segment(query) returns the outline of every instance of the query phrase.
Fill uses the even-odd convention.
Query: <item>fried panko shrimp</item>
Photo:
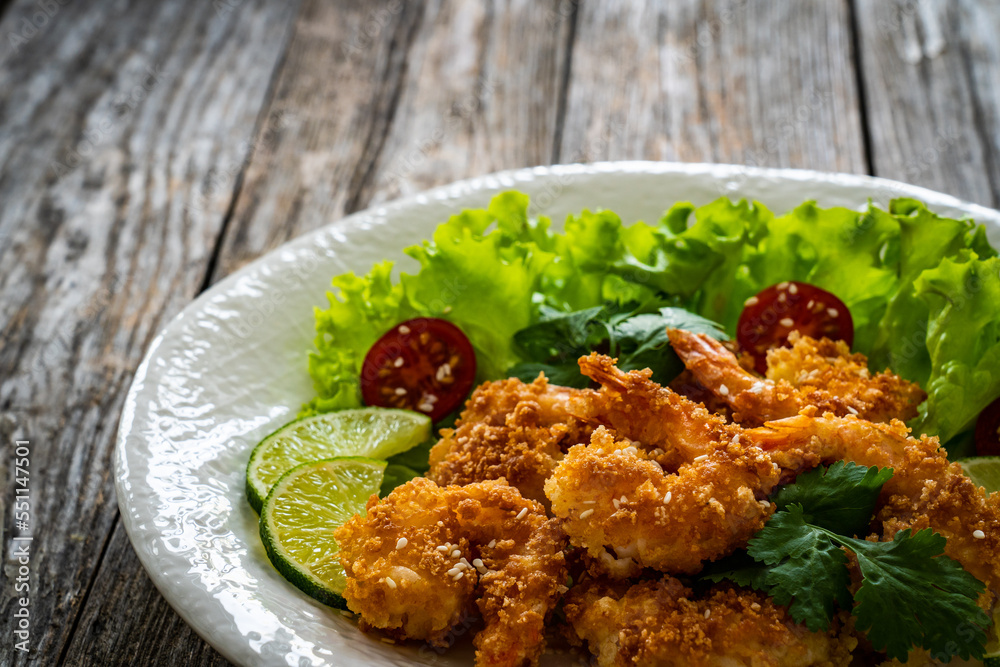
[[[601,667],[720,666],[802,666],[813,665],[848,666],[857,640],[848,633],[836,630],[817,634],[796,623],[769,597],[754,591],[728,587],[716,587],[702,599],[692,599],[692,592],[671,576],[657,581],[651,580],[632,585],[602,581],[588,581],[573,587],[565,598],[565,613],[575,635],[586,642]]]
[[[673,348],[697,380],[729,405],[734,421],[751,426],[797,414],[803,407],[811,406],[840,416],[854,414],[871,421],[886,422],[896,418],[906,420],[917,416],[917,407],[927,396],[917,385],[888,372],[870,375],[865,355],[851,354],[844,341],[817,340],[794,333],[788,338],[793,344],[791,348],[778,348],[769,350],[767,379],[762,379],[741,367],[734,354],[709,336],[671,329],[668,333]]]
[[[544,486],[555,516],[564,519],[563,527],[574,545],[583,547],[615,577],[631,576],[644,566],[671,573],[696,573],[704,561],[717,559],[746,544],[750,537],[761,528],[774,509],[766,497],[778,480],[778,469],[760,448],[741,444],[739,437],[717,444],[713,450],[682,463],[676,472],[667,472],[647,452],[632,445],[629,439],[616,441],[607,428],[599,427],[593,434],[590,444],[573,446]]]
[[[454,429],[442,429],[442,438],[431,451],[429,478],[442,485],[453,484],[461,485],[484,480],[503,478],[518,489],[524,497],[547,503],[543,489],[544,482],[571,445],[588,441],[592,428],[583,421],[571,415],[571,404],[590,392],[550,384],[541,374],[534,382],[527,384],[515,378],[483,384],[474,391]]]
[[[882,505],[875,519],[883,522],[883,539],[890,539],[898,530],[931,528],[947,538],[945,553],[961,563],[966,570],[985,583],[993,600],[1000,596],[1000,493],[989,496],[966,476],[958,464],[949,462],[936,437],[912,438],[906,425],[896,419],[887,424],[874,423],[852,416],[838,417],[828,413],[818,417],[816,408],[807,408],[796,416],[767,423],[762,427],[745,431],[744,436],[764,448],[781,468],[786,478],[822,463],[844,460],[862,465],[893,468],[893,477],[883,486]]]
[[[635,441],[638,446],[653,450],[656,458],[665,468],[672,470],[700,455],[712,452],[717,443],[730,440],[741,431],[740,427],[728,424],[722,416],[710,412],[702,406],[651,380],[652,371],[648,369],[625,372],[617,368],[613,359],[605,355],[594,353],[579,359],[581,373],[601,384],[601,391],[585,394],[574,406],[582,417],[597,424],[605,425],[620,435]]]
[[[544,648],[544,620],[566,588],[565,537],[557,521],[548,519],[542,504],[526,499],[501,479],[460,486],[441,486],[419,477],[393,490],[385,499],[369,498],[366,517],[355,516],[335,532],[348,581],[344,596],[349,608],[362,616],[365,628],[377,628],[396,638],[425,640],[444,647],[449,630],[472,611],[475,600],[486,625],[475,637],[476,663],[479,667],[535,665]]]

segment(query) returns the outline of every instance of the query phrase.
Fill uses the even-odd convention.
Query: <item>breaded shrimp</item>
[[[676,473],[667,472],[643,450],[631,445],[629,439],[616,441],[606,427],[597,428],[589,445],[574,445],[544,486],[555,516],[562,518],[572,544],[586,548],[614,577],[631,576],[644,566],[675,573],[696,573],[705,561],[723,556],[744,545],[773,512],[773,505],[764,498],[778,481],[778,469],[761,449],[739,443],[739,438],[715,444],[710,451],[682,464]]]
[[[592,427],[572,415],[572,404],[590,392],[550,384],[542,374],[534,382],[527,384],[515,378],[483,384],[474,391],[454,429],[442,429],[442,438],[431,451],[429,478],[442,485],[453,484],[461,485],[484,480],[503,478],[518,489],[524,497],[547,503],[542,486],[570,445],[588,441]]]
[[[900,421],[880,424],[852,417],[837,417],[829,413],[818,417],[816,408],[808,408],[796,416],[767,423],[762,427],[745,431],[743,436],[761,446],[781,468],[786,478],[819,464],[842,460],[852,461],[861,465],[893,468],[893,475],[883,488],[881,508],[875,518],[883,522],[885,540],[904,528],[921,529],[928,526],[948,539],[944,553],[960,562],[964,568],[986,584],[993,597],[1000,597],[1000,493],[989,496],[965,475],[958,464],[949,462],[936,437],[910,438],[909,429]]]
[[[385,499],[369,498],[366,517],[355,516],[335,532],[341,560],[348,577],[344,596],[349,608],[362,616],[364,626],[378,628],[393,637],[424,640],[442,646],[449,630],[471,612],[475,600],[486,626],[475,638],[476,664],[481,667],[535,665],[544,648],[544,620],[566,588],[565,537],[556,520],[549,520],[541,504],[524,498],[502,480],[443,487],[419,477],[393,490]]]
[[[658,450],[656,458],[667,469],[675,469],[682,463],[713,451],[716,443],[730,440],[740,432],[740,427],[728,424],[722,416],[710,412],[702,406],[651,380],[652,373],[649,369],[625,372],[617,368],[609,356],[594,353],[579,359],[580,371],[603,386],[601,390],[584,396],[574,404],[581,416],[595,423],[610,427],[618,434],[637,442],[637,446]]]
[[[769,350],[767,379],[762,379],[741,367],[734,354],[710,337],[672,328],[668,333],[673,348],[697,380],[730,405],[735,421],[751,426],[797,414],[802,408],[810,406],[839,415],[855,414],[872,421],[887,422],[895,418],[907,420],[917,416],[917,407],[927,396],[917,385],[888,372],[870,375],[864,355],[851,353],[843,341],[817,340],[794,333],[789,338],[793,347]]]
[[[809,631],[805,626],[794,623],[785,610],[762,593],[731,587],[717,587],[702,599],[693,599],[692,592],[671,576],[657,581],[646,581],[630,586],[604,581],[588,581],[576,586],[567,594],[564,609],[575,635],[586,642],[601,667],[664,666],[704,667],[769,666],[848,665],[857,640],[848,633],[835,629],[822,633]]]

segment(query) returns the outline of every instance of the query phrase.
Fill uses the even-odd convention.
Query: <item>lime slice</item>
[[[992,493],[1000,490],[1000,457],[972,457],[958,461],[966,474],[976,485],[984,487],[987,493]]]
[[[251,453],[246,475],[246,493],[250,503],[259,513],[264,499],[273,485],[283,474],[302,463],[341,456],[360,456],[382,459],[410,449],[428,439],[430,435],[431,423],[429,417],[412,411],[380,408],[360,408],[320,414],[291,422],[263,439]]]
[[[386,462],[360,457],[341,457],[306,463],[294,468],[279,479],[265,500],[260,518],[260,536],[270,561],[282,575],[305,593],[326,604],[343,609],[347,607],[341,595],[346,585],[346,575],[337,557],[339,547],[333,536],[334,530],[356,514],[364,514],[367,500],[381,485]]]

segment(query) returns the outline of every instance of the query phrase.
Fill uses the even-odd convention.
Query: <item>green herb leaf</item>
[[[805,521],[802,505],[792,504],[785,511],[777,512],[749,543],[748,554],[771,567],[763,580],[777,604],[786,605],[794,621],[804,623],[812,632],[824,631],[829,627],[839,603],[843,608],[850,608],[851,600],[849,591],[850,577],[847,568],[847,556],[841,548],[831,542],[828,532]]]
[[[943,555],[946,539],[928,528],[911,535],[909,530],[899,531],[892,542],[869,542],[857,539],[837,538],[841,543],[855,553],[864,581],[855,596],[857,627],[866,632],[874,647],[886,651],[889,657],[904,660],[913,645],[928,649],[934,657],[983,658],[990,619],[975,603],[985,586],[955,561]]]
[[[797,503],[805,508],[805,521],[843,535],[862,535],[866,533],[878,497],[884,483],[890,479],[893,473],[892,469],[867,468],[851,462],[838,461],[826,469],[821,467],[800,475],[793,484],[782,487],[772,499],[780,510]]]

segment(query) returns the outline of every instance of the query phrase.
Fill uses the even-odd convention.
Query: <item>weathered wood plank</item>
[[[964,0],[960,2],[899,0],[892,2],[857,0],[856,7],[861,71],[864,79],[866,110],[869,118],[873,164],[876,174],[933,188],[986,205],[997,206],[1000,186],[1000,55],[995,36],[1000,26],[1000,13],[990,0]]]
[[[465,0],[437,0],[423,4],[390,2],[374,9],[360,3],[308,3],[300,23],[305,27],[292,46],[273,109],[292,118],[290,129],[279,134],[253,161],[221,254],[216,277],[224,276],[247,261],[291,238],[375,202],[458,179],[501,169],[550,162],[556,134],[559,85],[563,73],[572,7],[567,1],[482,3]]]
[[[571,68],[568,105],[560,157],[563,162],[632,159],[726,162],[749,165],[806,167],[830,171],[864,172],[866,167],[851,50],[851,37],[848,7],[842,0],[796,3],[737,0],[645,0],[637,3],[581,3]]]
[[[67,663],[73,665],[114,665],[135,664],[136,656],[143,656],[140,664],[151,665],[205,667],[228,667],[232,665],[195,633],[169,605],[152,583],[139,562],[120,521],[116,526],[99,574],[67,653]]]
[[[233,192],[224,182],[246,162],[256,121],[295,14],[295,5],[260,1],[202,2],[56,3],[52,14],[13,48],[8,38],[41,5],[24,0],[8,8],[0,25],[0,91],[0,323],[0,448],[8,453],[16,437],[31,442],[31,632],[28,655],[15,650],[11,637],[16,602],[13,587],[4,585],[0,598],[0,665],[81,663],[80,654],[65,654],[117,514],[111,478],[111,455],[122,399],[141,356],[155,332],[199,291]],[[134,609],[116,609],[101,633],[118,633],[130,624]],[[0,457],[5,503],[12,475],[11,456]],[[135,655],[109,656],[110,664],[129,664]],[[4,511],[5,533],[10,535],[12,514]],[[94,633],[85,637],[80,650],[99,637]],[[4,572],[12,572],[8,551]]]

